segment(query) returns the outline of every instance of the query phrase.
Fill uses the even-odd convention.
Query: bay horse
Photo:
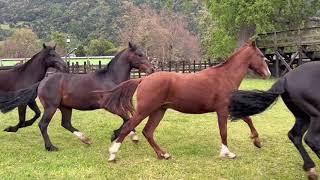
[[[118,114],[126,114],[130,111],[134,115],[126,122],[109,150],[110,154],[109,161],[114,161],[121,144],[130,131],[136,127],[143,119],[150,116],[143,130],[143,134],[156,153],[159,159],[167,159],[171,156],[161,149],[155,141],[153,137],[154,131],[160,122],[168,108],[170,108],[184,113],[199,114],[211,112],[217,112],[222,146],[220,156],[227,158],[233,158],[237,155],[229,151],[227,141],[227,126],[229,97],[233,91],[237,89],[249,69],[251,69],[264,78],[270,77],[270,72],[266,63],[264,56],[256,46],[254,41],[245,44],[224,63],[217,66],[208,68],[199,72],[192,74],[182,74],[171,72],[160,72],[154,73],[142,79],[130,80],[123,83],[111,91],[104,92],[109,98],[104,102],[105,108],[110,109]],[[257,132],[252,123],[252,120],[248,117],[244,117],[245,122],[249,125],[255,145],[260,147],[260,141]],[[135,113],[131,99],[137,88],[137,104]]]
[[[60,109],[62,116],[62,120],[61,125],[80,139],[84,144],[91,144],[90,138],[88,138],[71,124],[72,109],[83,110],[92,110],[104,108],[101,103],[103,95],[97,95],[91,92],[97,93],[112,89],[122,82],[128,80],[130,77],[130,72],[132,68],[136,68],[148,74],[154,73],[153,67],[143,52],[130,42],[128,47],[120,52],[110,61],[106,67],[98,71],[86,74],[75,74],[57,73],[48,77],[43,81],[23,90],[22,92],[18,92],[13,96],[0,96],[0,109],[1,107],[1,98],[7,98],[8,103],[18,101],[19,104],[24,102],[16,97],[31,97],[28,99],[34,99],[38,96],[43,106],[44,110],[43,115],[39,123],[39,127],[45,143],[45,149],[49,151],[54,151],[59,150],[51,142],[47,132],[47,128],[51,120],[57,109]],[[138,137],[133,129],[130,135],[132,140],[137,143]],[[125,123],[129,118],[129,114],[122,114],[121,117]],[[115,133],[120,130],[114,130]]]
[[[320,62],[315,62],[310,62],[302,65],[289,72],[284,76],[274,83],[270,89],[266,91],[252,90],[254,91],[235,91],[231,97],[230,112],[232,118],[236,119],[260,113],[264,111],[280,96],[287,107],[295,117],[295,123],[292,128],[288,133],[288,136],[299,152],[304,162],[303,168],[307,173],[309,179],[317,179],[318,177],[315,166],[315,164],[306,151],[302,143],[303,136],[306,143],[320,159],[320,86],[319,82],[320,72]]]
[[[56,53],[55,48],[57,46],[51,47],[44,44],[42,50],[36,54],[29,60],[25,64],[18,65],[13,68],[8,70],[4,70],[0,71],[0,93],[13,92],[28,87],[33,84],[42,80],[45,76],[48,68],[52,67],[60,71],[67,72],[67,65],[61,57]],[[16,132],[20,128],[26,127],[31,125],[40,117],[41,113],[38,107],[35,100],[30,101],[25,103],[18,106],[19,122],[17,125],[8,127],[3,131],[12,132]],[[33,110],[35,114],[30,120],[25,121],[26,117],[26,110],[27,106]],[[1,112],[5,113],[11,110],[12,107],[6,105],[5,107],[1,107]]]

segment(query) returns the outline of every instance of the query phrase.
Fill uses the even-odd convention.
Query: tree
[[[37,35],[30,29],[17,29],[14,33],[8,40],[4,41],[3,50],[5,58],[6,57],[26,58],[30,57],[36,53],[39,49],[38,43],[39,45],[39,43]]]
[[[157,11],[146,5],[138,7],[131,2],[126,2],[124,7],[127,13],[123,17],[125,23],[121,31],[121,42],[125,45],[130,41],[136,43],[144,49],[149,57],[155,58],[159,61],[181,61],[200,60],[200,44],[198,38],[188,30],[187,26],[188,24],[183,16],[180,15],[171,11],[165,10]]]
[[[51,34],[51,38],[52,44],[55,44],[57,48],[57,52],[61,55],[66,55],[67,53],[67,45],[66,38],[67,38],[65,34],[60,32],[54,32]]]
[[[309,18],[315,15],[320,6],[318,0],[289,0],[285,1],[281,0],[227,0],[223,1],[217,0],[206,0],[206,3],[215,23],[212,37],[213,39],[215,52],[226,49],[232,49],[244,43],[250,37],[255,34],[266,32],[278,29],[296,29],[305,27]],[[231,53],[226,51],[225,51],[225,55]]]
[[[88,46],[86,47],[86,51],[88,55],[97,56],[104,56],[109,55],[114,52],[115,47],[110,41],[103,39],[94,39],[90,41]]]

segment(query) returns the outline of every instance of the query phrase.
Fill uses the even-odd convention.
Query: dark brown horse
[[[122,82],[128,80],[130,77],[130,72],[132,68],[137,68],[149,74],[153,72],[154,70],[147,58],[137,47],[129,43],[129,47],[117,54],[105,68],[88,74],[73,74],[57,73],[47,78],[39,84],[39,83],[25,89],[20,93],[16,93],[13,97],[0,95],[0,98],[8,98],[8,102],[15,102],[24,103],[16,97],[30,97],[30,99],[35,99],[37,94],[44,108],[44,112],[39,125],[45,144],[45,148],[49,151],[54,151],[58,149],[51,143],[47,132],[47,128],[51,120],[57,109],[60,109],[62,116],[62,126],[71,132],[80,139],[83,143],[90,144],[90,140],[82,133],[77,129],[73,127],[71,123],[72,109],[85,110],[93,110],[103,108],[102,104],[104,96],[93,93],[91,92],[101,92],[112,89]],[[125,123],[129,118],[129,114],[122,114],[121,117]],[[130,133],[133,141],[138,141],[137,137],[134,131]]]
[[[17,66],[12,69],[0,71],[0,93],[12,92],[17,90],[26,88],[33,84],[42,80],[45,76],[46,72],[49,67],[55,68],[66,73],[67,69],[67,65],[55,51],[55,47],[50,47],[43,44],[43,49],[29,60],[25,63]],[[32,125],[36,120],[36,119],[40,117],[41,113],[37,105],[35,100],[31,100],[25,104],[23,104],[18,107],[19,117],[19,123],[14,126],[7,127],[4,131],[11,132],[16,132],[20,128]],[[35,113],[34,117],[27,121],[25,121],[26,113],[26,109],[28,105]],[[0,108],[3,113],[13,109],[11,107],[16,107],[15,104],[7,105],[9,104],[5,104]]]
[[[262,77],[267,78],[271,75],[261,51],[256,47],[254,42],[250,42],[245,45],[235,53],[224,63],[215,67],[212,67],[193,74],[182,74],[170,72],[161,72],[155,73],[142,79],[130,80],[121,84],[113,90],[105,93],[111,98],[105,100],[105,108],[109,109],[118,114],[126,114],[133,111],[133,107],[131,102],[131,98],[137,88],[137,106],[136,111],[130,119],[126,122],[117,138],[109,150],[110,154],[109,161],[114,161],[121,144],[130,131],[134,129],[143,119],[149,116],[148,121],[142,132],[156,153],[159,159],[167,159],[171,156],[161,149],[154,139],[153,136],[154,131],[163,117],[167,109],[170,108],[185,113],[198,114],[212,112],[217,112],[222,144],[220,157],[233,158],[237,155],[229,151],[227,141],[227,126],[229,97],[232,92],[237,89],[249,69],[253,70]],[[258,135],[249,117],[243,118],[249,126],[256,146],[260,146]]]

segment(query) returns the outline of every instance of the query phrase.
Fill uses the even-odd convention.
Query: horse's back
[[[305,64],[304,64],[286,74],[283,78],[285,79],[285,90],[288,95],[282,97],[290,98],[292,102],[293,102],[302,109],[310,115],[316,114],[320,113],[320,79],[319,81],[320,75],[320,62],[310,62]]]

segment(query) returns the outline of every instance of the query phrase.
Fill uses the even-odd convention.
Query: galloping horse
[[[318,178],[315,167],[315,164],[312,160],[303,146],[302,141],[303,136],[306,143],[320,159],[320,86],[319,82],[320,72],[320,62],[310,62],[300,66],[286,74],[285,76],[281,78],[267,91],[235,91],[231,98],[230,111],[231,116],[235,119],[263,112],[268,107],[281,95],[282,98],[285,104],[295,117],[295,123],[292,129],[289,131],[288,136],[299,152],[304,162],[303,168],[307,173],[309,179],[316,179]]]
[[[0,93],[13,92],[28,87],[33,84],[42,80],[45,76],[46,72],[49,67],[55,68],[66,73],[67,69],[67,65],[55,51],[55,46],[53,47],[47,46],[43,43],[43,48],[40,52],[36,54],[29,60],[25,63],[17,66],[12,69],[0,71]],[[26,127],[31,125],[40,117],[41,113],[37,105],[35,100],[23,104],[18,107],[19,119],[19,123],[15,126],[6,127],[5,131],[10,132],[16,132],[20,128]],[[28,105],[35,113],[33,118],[25,122],[26,113],[26,109]],[[0,110],[4,113],[12,109],[10,106],[2,106]]]
[[[24,103],[16,97],[30,97],[30,99],[35,99],[37,94],[44,108],[44,112],[39,125],[45,144],[45,148],[49,151],[59,150],[51,142],[47,133],[47,128],[55,112],[59,108],[62,114],[62,126],[71,132],[80,139],[83,143],[90,144],[90,140],[82,133],[77,129],[73,127],[71,123],[72,109],[85,110],[93,110],[102,108],[101,103],[103,96],[91,92],[97,93],[112,89],[122,82],[128,80],[130,77],[130,72],[132,68],[137,68],[149,74],[154,72],[154,70],[147,58],[135,45],[129,43],[129,47],[117,54],[105,68],[88,74],[73,74],[57,73],[49,77],[43,81],[30,87],[25,89],[20,93],[16,93],[14,97],[7,96],[9,102],[15,102]],[[133,141],[138,141],[138,138],[134,131],[131,132],[131,137]],[[129,114],[123,114],[121,117],[125,123],[129,118]],[[0,94],[0,98],[7,98]],[[115,134],[118,130],[114,130]],[[0,109],[1,107],[1,100],[0,102]]]
[[[136,111],[130,119],[123,126],[117,138],[109,150],[110,154],[109,161],[114,161],[121,144],[130,131],[134,129],[143,119],[149,116],[148,121],[142,132],[156,153],[159,159],[167,159],[171,156],[162,150],[153,138],[154,131],[163,117],[167,109],[170,108],[185,113],[198,114],[210,112],[217,112],[221,138],[222,142],[220,157],[233,158],[237,155],[229,151],[227,141],[227,126],[229,97],[234,90],[238,89],[239,85],[249,69],[251,69],[264,78],[268,78],[270,73],[264,57],[260,50],[256,47],[255,42],[248,42],[236,52],[224,63],[220,65],[206,69],[194,74],[182,74],[170,72],[160,72],[152,74],[142,79],[132,80],[123,83],[111,91],[105,92],[109,98],[104,102],[105,108],[110,109],[118,114],[126,114],[134,110],[131,100],[131,98],[137,88],[137,106]],[[258,135],[249,116],[243,119],[248,123],[256,146],[260,146]]]

